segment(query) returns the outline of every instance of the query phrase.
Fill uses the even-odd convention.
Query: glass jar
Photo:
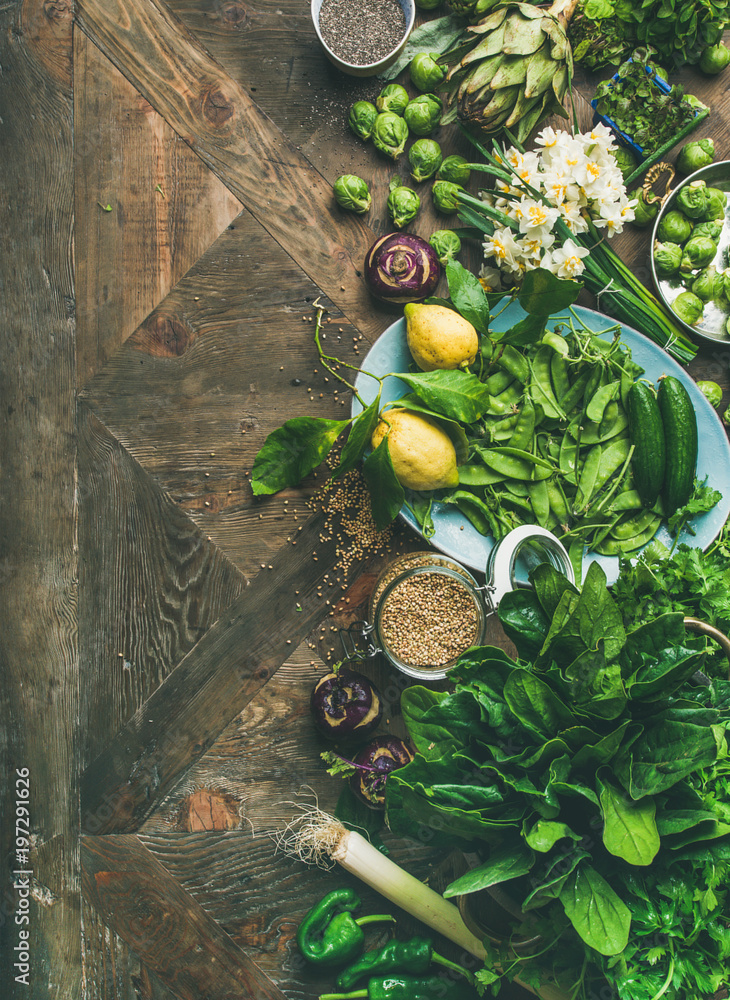
[[[396,668],[413,678],[434,680],[444,678],[461,653],[472,646],[483,644],[486,632],[486,612],[477,581],[466,569],[454,560],[439,553],[426,551],[401,556],[386,567],[377,580],[370,599],[369,617],[373,627],[373,637],[378,648]]]
[[[576,580],[567,552],[560,541],[546,529],[525,524],[513,530],[490,550],[486,567],[486,584],[481,586],[465,567],[450,557],[435,551],[421,551],[401,556],[385,567],[377,579],[369,603],[369,620],[355,622],[347,629],[339,631],[347,660],[366,659],[382,653],[396,669],[414,678],[433,681],[444,679],[460,655],[470,647],[484,645],[488,617],[495,612],[504,594],[519,587],[529,587],[529,573],[540,563],[547,562],[565,574],[571,584]]]

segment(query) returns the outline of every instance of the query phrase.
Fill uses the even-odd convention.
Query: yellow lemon
[[[424,416],[402,409],[391,409],[384,412],[370,440],[374,449],[387,433],[389,451],[396,476],[404,487],[421,491],[456,486],[459,480],[455,448],[446,432],[435,422]]]
[[[407,328],[407,343],[413,358],[420,370],[427,371],[465,367],[474,362],[479,346],[478,334],[472,324],[450,308],[433,304],[408,303],[404,309]]]

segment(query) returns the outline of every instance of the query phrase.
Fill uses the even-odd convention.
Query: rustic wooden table
[[[0,5],[0,110],[4,251],[0,261],[2,329],[0,576],[2,675],[2,897],[0,974],[4,997],[219,1000],[236,997],[309,1000],[331,984],[302,967],[292,940],[297,921],[317,896],[350,878],[307,867],[276,852],[273,839],[313,788],[324,808],[333,809],[340,786],[324,772],[307,710],[309,692],[335,647],[336,628],[359,615],[379,567],[395,553],[422,545],[400,526],[388,537],[362,537],[363,551],[352,557],[353,533],[337,519],[338,497],[322,503],[317,478],[265,501],[253,499],[247,476],[265,435],[295,413],[341,417],[350,399],[318,367],[312,336],[313,300],[326,302],[328,344],[354,364],[394,317],[370,301],[360,276],[364,253],[374,235],[388,230],[384,204],[393,165],[353,139],[344,122],[352,100],[377,94],[380,83],[347,78],[330,67],[317,45],[306,0],[77,0],[9,0]],[[728,153],[727,76],[709,80],[689,72],[682,79],[713,107],[710,127],[720,159]],[[357,172],[372,180],[375,206],[365,221],[333,206],[330,183],[342,172]],[[458,860],[390,838],[394,856],[438,888]],[[728,348],[703,348],[689,370],[728,386]],[[613,244],[647,283],[648,235],[633,231]],[[380,666],[376,674],[386,694],[389,726],[398,731],[398,680]],[[16,852],[28,803],[31,850],[26,858]],[[585,98],[595,81],[580,80],[577,99],[587,122]],[[439,136],[448,152],[460,149],[455,131]],[[438,224],[425,208],[419,230]]]

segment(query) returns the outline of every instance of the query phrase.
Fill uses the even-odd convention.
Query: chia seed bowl
[[[316,33],[327,57],[334,66],[351,76],[368,77],[378,75],[397,59],[404,47],[414,25],[416,9],[414,0],[368,0],[353,3],[353,0],[311,0],[311,16]]]

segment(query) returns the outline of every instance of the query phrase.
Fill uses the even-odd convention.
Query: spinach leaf
[[[404,690],[401,696],[401,710],[411,738],[417,750],[425,757],[440,757],[447,751],[453,752],[457,746],[466,746],[469,742],[471,734],[481,721],[481,709],[472,692],[467,690],[460,690],[452,694],[435,692],[420,685],[415,685]]]
[[[477,421],[489,407],[491,398],[488,388],[476,375],[459,369],[451,370],[440,370],[415,374],[404,373],[399,375],[399,379],[408,385],[413,391],[432,411],[450,419],[468,424]]]
[[[449,260],[446,265],[446,274],[450,297],[454,306],[459,313],[472,324],[479,334],[486,336],[489,334],[490,308],[486,293],[477,276],[456,260]]]
[[[530,580],[533,585],[538,598],[545,612],[550,618],[554,616],[564,592],[569,591],[578,596],[579,592],[575,586],[571,584],[565,575],[559,572],[549,562],[542,562],[530,572]]]
[[[660,847],[660,839],[656,822],[656,804],[653,798],[648,796],[635,803],[605,776],[605,768],[598,773],[597,782],[603,822],[603,842],[606,848],[611,854],[624,859],[628,863],[634,865],[647,865],[652,862]]]
[[[635,800],[667,790],[695,770],[710,765],[717,757],[717,745],[712,729],[681,722],[664,721],[657,725],[647,727],[630,749],[615,761],[614,768],[617,777]]]
[[[627,696],[618,663],[607,663],[603,643],[600,639],[596,649],[588,649],[577,657],[565,670],[565,678],[568,683],[574,709],[577,713],[607,720],[615,719],[620,716],[627,703]]]
[[[469,871],[446,887],[443,894],[446,898],[470,893],[528,874],[534,863],[535,855],[531,848],[523,844],[518,844],[512,848],[493,852],[488,861]]]
[[[580,595],[570,615],[557,632],[545,641],[550,655],[557,660],[564,658],[574,659],[587,649],[596,649],[599,641],[603,640],[607,661],[618,657],[626,640],[625,631],[620,613],[607,588],[605,572],[598,562],[592,562],[588,568]],[[572,596],[567,590],[560,602]]]
[[[503,628],[508,637],[516,646],[520,657],[526,660],[532,659],[538,654],[544,643],[550,626],[550,620],[543,608],[536,594],[531,590],[518,589],[507,592],[499,603],[498,616]]]
[[[543,906],[549,900],[558,898],[563,885],[579,863],[590,856],[589,852],[576,848],[565,854],[560,854],[549,862],[540,882],[535,886],[522,903],[522,907],[525,911]],[[533,882],[537,882],[541,875],[539,868],[535,868],[531,877]]]
[[[569,875],[561,888],[559,899],[563,905],[567,916],[584,942],[603,955],[619,955],[627,945],[631,922],[631,911],[606,881],[594,868],[587,864],[578,868]]]
[[[574,721],[573,715],[547,684],[534,674],[527,671],[516,671],[509,675],[504,686],[504,697],[513,714],[531,731],[539,736],[547,738],[555,736],[562,730],[571,726]]]
[[[348,420],[336,421],[325,418],[307,417],[294,417],[269,434],[255,458],[252,470],[251,484],[254,495],[272,494],[286,487],[294,487],[324,460],[339,436],[352,421]]]
[[[396,476],[390,455],[387,435],[363,462],[362,473],[368,487],[374,520],[377,528],[382,530],[395,519],[404,503],[405,495],[403,488]]]
[[[538,852],[547,853],[562,839],[570,839],[574,841],[581,841],[581,835],[576,833],[564,822],[539,818],[530,826],[524,830],[524,839],[529,846]]]
[[[663,649],[658,658],[648,660],[627,680],[626,685],[632,699],[652,701],[663,699],[674,690],[694,675],[699,668],[704,658],[704,651],[693,650],[682,646]]]

